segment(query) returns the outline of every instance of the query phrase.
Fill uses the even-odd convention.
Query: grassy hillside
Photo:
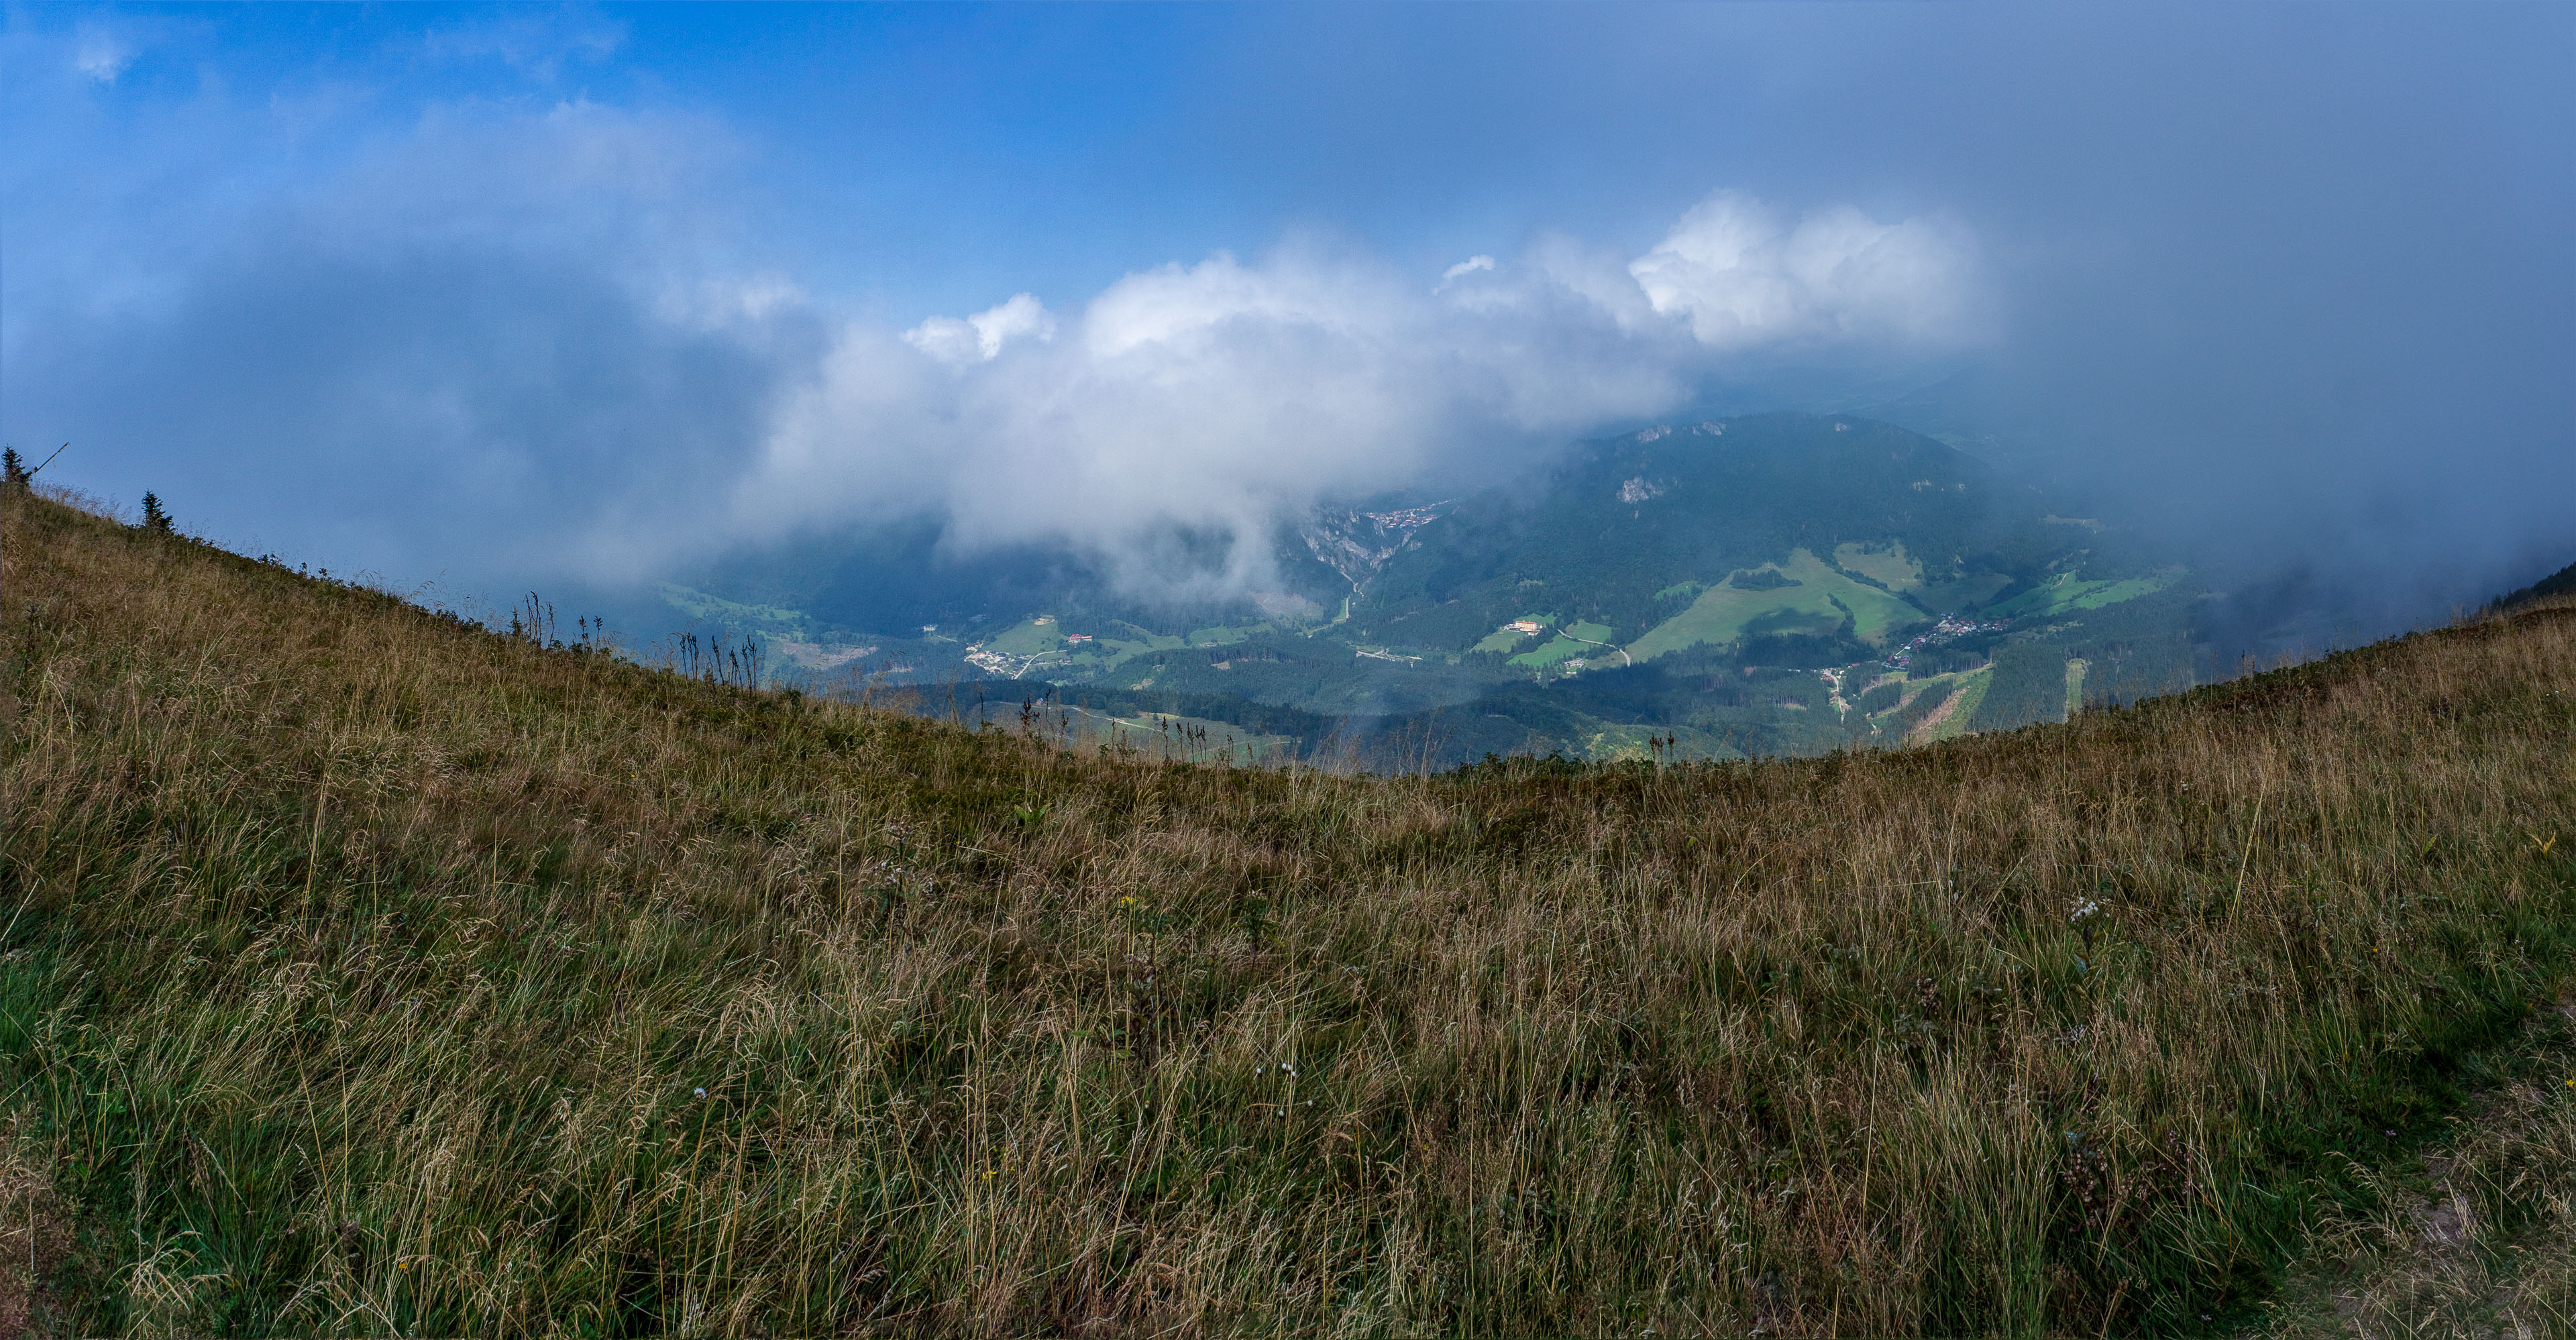
[[[1822,759],[1668,767],[1517,762],[1422,779],[1183,765],[702,681],[511,638],[19,494],[0,499],[10,716],[0,768],[0,1080],[9,1096],[3,1174],[33,1262],[0,1307],[83,1333],[772,1334],[2185,1332],[2250,1316],[2309,1227],[2374,1206],[2370,1167],[2434,1133],[2463,1097],[2457,1061],[2570,984],[2576,903],[2576,609],[2533,611],[2022,732]]]
[[[1754,632],[1832,632],[1849,624],[1855,638],[1874,647],[1883,646],[1891,629],[1927,622],[1926,615],[1896,597],[1848,578],[1801,549],[1792,550],[1786,562],[1765,565],[1761,571],[1786,579],[1783,585],[1746,590],[1729,583],[1706,588],[1684,611],[1655,626],[1627,648],[1640,661],[1688,646],[1730,644]]]
[[[2576,596],[2576,563],[2572,563],[2525,588],[2500,598],[2494,602],[2493,608],[2501,610],[2556,597]]]

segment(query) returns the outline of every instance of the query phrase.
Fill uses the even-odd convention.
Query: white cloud
[[[762,273],[738,280],[703,279],[665,289],[654,303],[655,316],[674,325],[717,331],[757,324],[806,309],[809,300],[801,288],[779,273]]]
[[[1973,249],[1961,228],[1923,217],[1884,225],[1847,206],[1818,211],[1789,228],[1757,201],[1722,192],[1688,211],[1662,242],[1626,267],[1656,312],[1686,320],[1695,340],[1717,349],[1737,349],[1796,340],[1875,339],[1930,341],[1961,338],[1973,327]]]
[[[734,498],[735,525],[765,532],[927,509],[949,514],[961,543],[1067,541],[1100,555],[1137,590],[1197,595],[1246,589],[1264,578],[1266,522],[1321,497],[1395,487],[1436,468],[1503,464],[1607,421],[1652,416],[1684,404],[1707,377],[1761,351],[1839,345],[1938,347],[1972,337],[1973,255],[1960,229],[1918,220],[1883,225],[1850,208],[1821,211],[1788,228],[1755,203],[1722,194],[1694,209],[1642,258],[1550,235],[1508,263],[1483,254],[1447,269],[1435,290],[1373,259],[1296,243],[1249,262],[1227,253],[1129,274],[1091,299],[1054,342],[1055,318],[1029,293],[967,318],[933,317],[894,339],[865,326],[847,326],[822,369],[781,408],[761,458]],[[1176,576],[1157,546],[1176,529],[1237,537],[1222,563]]]
[[[905,341],[943,361],[959,366],[996,358],[1007,343],[1018,336],[1034,336],[1042,342],[1054,338],[1056,320],[1033,295],[1023,292],[1003,303],[965,319],[935,316],[903,334]]]
[[[113,84],[136,57],[133,49],[116,35],[95,29],[86,29],[79,35],[72,64],[79,73],[101,83]]]
[[[745,261],[727,173],[742,155],[720,126],[566,100],[545,108],[435,107],[406,136],[364,147],[304,192],[216,190],[91,215],[107,222],[40,238],[42,287],[14,278],[4,352],[33,369],[10,411],[83,440],[257,441],[262,468],[207,471],[177,481],[207,516],[276,517],[264,480],[336,479],[331,505],[296,510],[309,549],[398,570],[443,566],[467,534],[490,568],[637,579],[734,544],[924,512],[946,516],[961,546],[1052,540],[1084,548],[1136,593],[1205,596],[1268,589],[1269,523],[1320,499],[1529,463],[1578,433],[1684,407],[1707,382],[1778,349],[1955,342],[1974,275],[1957,230],[1826,210],[1789,229],[1726,197],[1691,212],[1644,258],[1556,234],[1426,274],[1311,240],[1138,270],[1057,312],[1024,291],[966,316],[934,315],[906,329],[835,313],[786,274]]]

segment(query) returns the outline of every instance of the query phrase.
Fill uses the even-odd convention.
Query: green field
[[[1914,590],[1922,585],[1921,564],[1907,555],[1902,541],[1894,541],[1882,550],[1849,543],[1838,546],[1834,552],[1834,564],[1848,572],[1858,573],[1877,581],[1891,591],[1902,592]]]
[[[1560,636],[1529,652],[1510,657],[1509,664],[1533,668],[1545,668],[1582,655],[1589,649],[1585,644]]]
[[[1510,664],[1535,668],[1543,668],[1591,654],[1612,654],[1619,650],[1608,642],[1614,630],[1605,625],[1594,623],[1576,623],[1565,628],[1558,636],[1539,648],[1510,658]]]
[[[983,650],[1010,656],[1032,656],[1051,650],[1061,649],[1064,645],[1061,628],[1051,620],[1043,624],[1028,619],[985,640],[981,645]]]
[[[1545,630],[1554,626],[1558,617],[1552,613],[1529,613],[1516,616],[1515,622],[1530,622],[1539,625],[1541,632],[1523,633],[1507,626],[1497,629],[1473,645],[1471,652],[1505,653],[1527,644],[1528,639],[1542,635]]]
[[[1044,669],[1059,673],[1070,672],[1078,679],[1105,674],[1133,659],[1159,651],[1179,650],[1188,645],[1181,637],[1158,634],[1122,621],[1109,625],[1127,635],[1105,631],[1095,633],[1089,642],[1070,643],[1064,625],[1044,615],[1010,627],[980,643],[981,650],[1010,657],[1041,658]],[[1242,629],[1202,630],[1191,639],[1205,643],[1210,632],[1228,633],[1221,642],[1238,642],[1248,636]]]
[[[2165,589],[2182,576],[2180,569],[2171,569],[2145,577],[2118,581],[2084,581],[2068,573],[1992,607],[1987,613],[2009,618],[2051,615],[2070,611],[2097,609]]]
[[[1826,628],[1839,626],[1848,610],[1855,637],[1882,646],[1890,630],[1923,621],[1924,613],[1898,597],[1844,576],[1803,548],[1794,550],[1785,562],[1763,565],[1798,584],[1765,591],[1748,591],[1720,585],[1704,591],[1689,608],[1649,630],[1626,649],[1640,661],[1695,645],[1722,645],[1739,641],[1753,621],[1775,613],[1807,616]]]
[[[1181,649],[1186,644],[1178,637],[1153,634],[1121,624],[1142,636],[1131,638],[1121,638],[1102,633],[1093,645],[1100,649],[1095,655],[1101,658],[1105,666],[1113,667],[1127,660],[1157,651]]]

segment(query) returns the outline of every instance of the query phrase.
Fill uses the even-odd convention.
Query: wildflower
[[[705,1098],[707,1093],[706,1089],[702,1087],[698,1087],[693,1090],[694,1097],[701,1099]]]

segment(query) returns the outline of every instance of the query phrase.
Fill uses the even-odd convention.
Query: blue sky
[[[1049,538],[1110,552],[1168,522],[1237,525],[1335,493],[1508,473],[1573,437],[1791,384],[1890,385],[1976,367],[1998,414],[2046,419],[2085,488],[2189,543],[2404,591],[2389,608],[2437,607],[2576,544],[2562,500],[2576,494],[2576,267],[2568,247],[2576,10],[2565,6],[479,6],[12,7],[0,12],[0,434],[25,451],[74,441],[53,477],[129,502],[150,487],[216,537],[412,581],[648,580],[734,546],[926,508],[953,516],[962,543]]]

